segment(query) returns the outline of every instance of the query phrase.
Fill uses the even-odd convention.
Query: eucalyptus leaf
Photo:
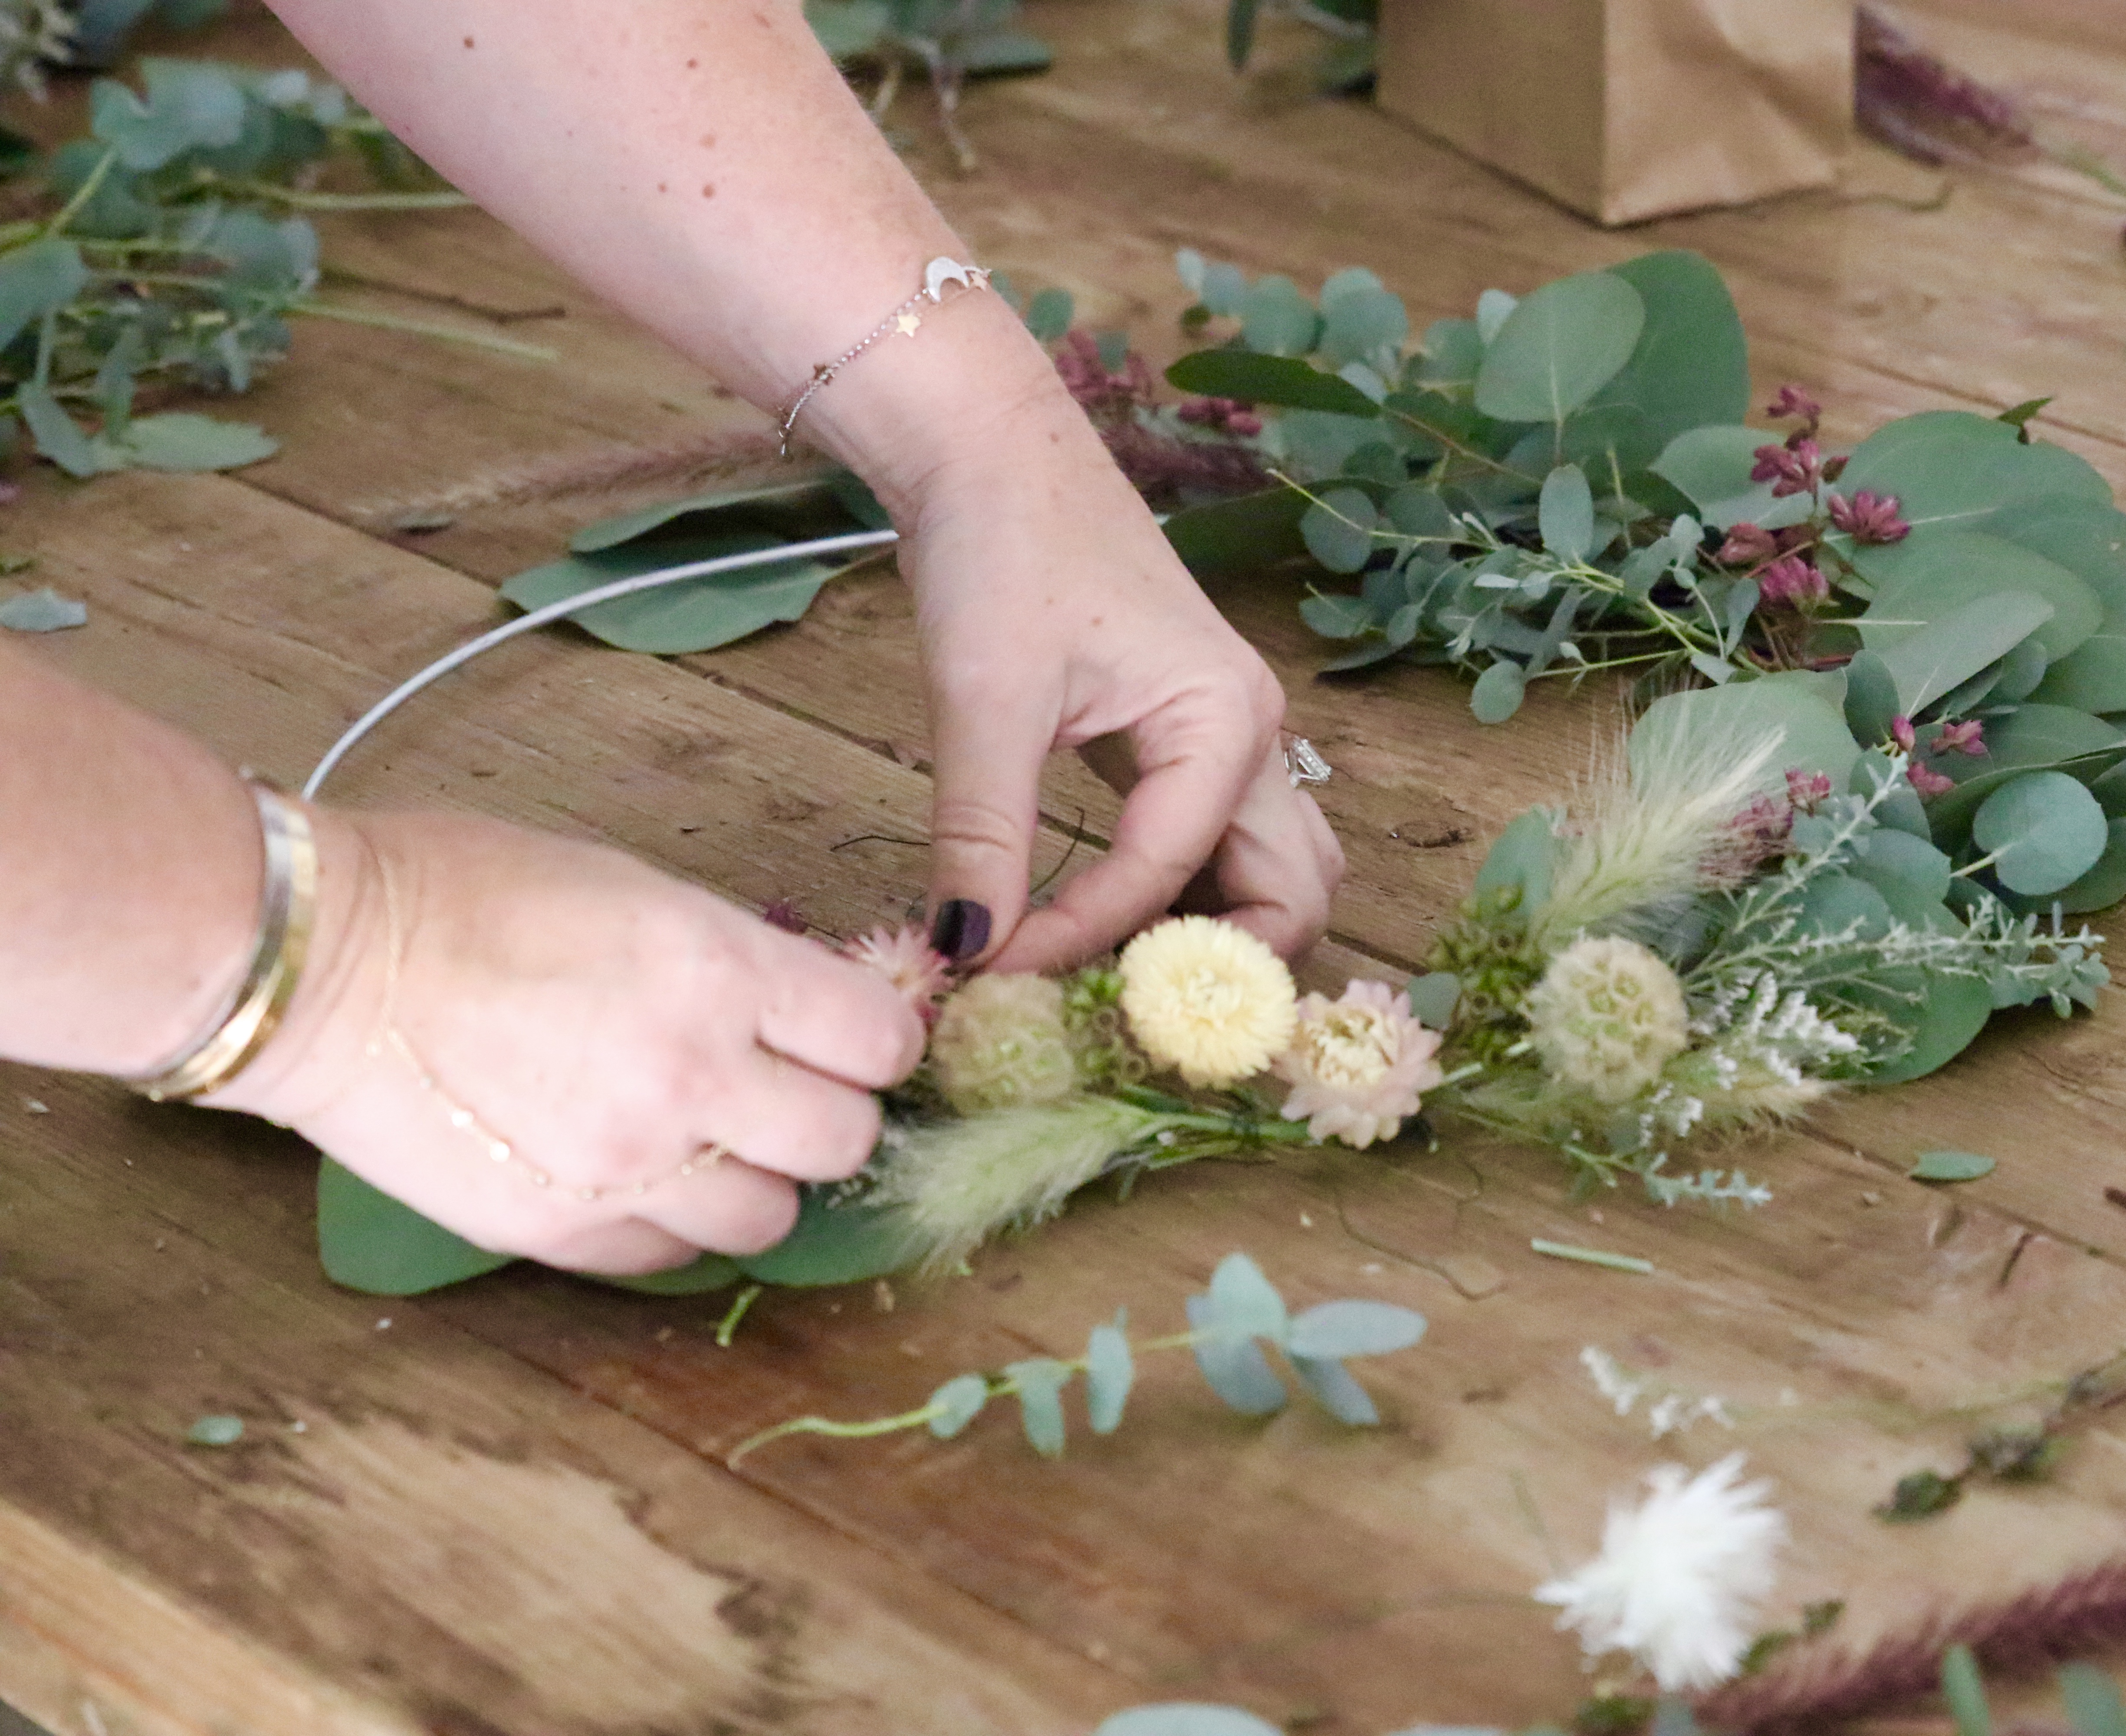
[[[1370,495],[1357,489],[1339,488],[1328,490],[1308,508],[1301,522],[1301,533],[1309,551],[1323,567],[1334,573],[1348,574],[1361,570],[1381,546],[1373,536],[1380,517]]]
[[[1952,874],[1951,859],[1931,843],[1893,827],[1880,826],[1860,839],[1849,871],[1887,892],[1893,884],[1908,891],[1912,896],[1925,903],[1939,903],[1948,896]]]
[[[241,1440],[245,1432],[245,1426],[241,1417],[233,1415],[219,1414],[203,1416],[194,1421],[186,1431],[185,1440],[191,1445],[218,1448],[234,1445]]]
[[[1558,849],[1554,816],[1541,807],[1528,811],[1512,821],[1492,844],[1476,874],[1472,892],[1480,897],[1512,887],[1520,894],[1516,908],[1524,914],[1539,910],[1550,896]]]
[[[1279,1728],[1235,1707],[1193,1702],[1174,1702],[1138,1706],[1112,1715],[1098,1727],[1093,1736],[1284,1736]]]
[[[1956,1736],[1994,1736],[1994,1724],[1976,1659],[1969,1647],[1960,1644],[1950,1646],[1943,1658],[1940,1671],[1941,1690],[1956,1728]]]
[[[1095,1435],[1109,1435],[1119,1426],[1134,1380],[1134,1361],[1128,1341],[1119,1322],[1094,1326],[1090,1334],[1086,1355],[1087,1404],[1089,1426]]]
[[[1927,1183],[1960,1183],[1980,1179],[1993,1172],[1996,1166],[1994,1159],[1969,1152],[1944,1149],[1930,1151],[1920,1155],[1907,1173],[1910,1179]]]
[[[754,512],[771,513],[785,508],[830,508],[834,500],[833,483],[827,478],[810,478],[744,489],[718,490],[645,507],[595,522],[579,529],[569,538],[569,551],[580,555],[595,554],[614,549],[674,527],[699,532],[727,527],[708,522]]]
[[[1302,600],[1299,608],[1302,617],[1314,631],[1324,637],[1339,640],[1354,638],[1378,625],[1375,609],[1362,597],[1315,594]],[[1385,646],[1383,655],[1391,652],[1393,646]]]
[[[1333,368],[1381,354],[1397,354],[1408,335],[1410,322],[1402,300],[1373,281],[1369,286],[1358,284],[1351,273],[1340,273],[1325,286],[1320,303],[1324,322],[1319,346],[1323,357]]]
[[[17,392],[17,407],[39,452],[69,475],[81,479],[122,466],[122,463],[94,442],[79,428],[45,386],[34,381],[21,383]]]
[[[85,603],[62,597],[48,586],[13,595],[0,601],[0,627],[20,632],[45,633],[81,627],[87,624],[88,611]]]
[[[1592,494],[1585,475],[1576,465],[1566,464],[1551,470],[1543,483],[1538,505],[1538,532],[1545,551],[1561,561],[1573,564],[1583,562],[1594,550],[1594,512]]]
[[[1270,273],[1250,286],[1241,302],[1242,339],[1250,349],[1270,357],[1302,357],[1316,348],[1324,324],[1319,313],[1289,277]]]
[[[1844,709],[1846,722],[1855,740],[1869,747],[1890,741],[1892,723],[1904,712],[1893,673],[1878,651],[1863,650],[1854,655],[1846,666],[1846,690]]]
[[[1378,407],[1359,389],[1298,357],[1219,348],[1183,356],[1165,371],[1168,382],[1183,391],[1250,403],[1326,411],[1357,417],[1374,418]]]
[[[740,640],[771,625],[799,620],[838,566],[806,559],[677,583],[591,607],[572,620],[605,642],[631,651],[668,655],[705,651]],[[518,574],[501,586],[503,598],[528,611],[614,581],[668,566],[780,546],[784,539],[769,533],[734,532],[686,538],[633,542],[597,554],[569,557]]]
[[[73,300],[89,285],[89,274],[76,244],[64,238],[48,236],[0,255],[0,350],[13,342],[18,335],[50,313]]]
[[[2126,1702],[2123,1702],[2119,1686],[2106,1671],[2093,1664],[2076,1662],[2061,1667],[2057,1678],[2063,1710],[2077,1736],[2126,1736]]]
[[[2048,908],[2056,901],[2064,914],[2077,915],[2106,910],[2126,899],[2126,819],[2108,819],[2106,846],[2097,863],[2080,877],[2044,901]]]
[[[1448,1029],[1462,993],[1460,978],[1451,972],[1432,972],[1412,979],[1406,988],[1406,996],[1412,1015],[1430,1030],[1444,1031]]]
[[[1918,611],[1895,612],[1885,619],[1872,619],[1884,606],[1879,598],[1861,625],[1864,641],[1889,669],[1904,715],[1911,717],[2040,630],[2052,617],[2054,606],[2043,597],[2022,591],[1978,596],[1915,627],[1906,624],[1918,617]]]
[[[1518,304],[1518,299],[1509,292],[1494,288],[1487,288],[1479,294],[1473,324],[1481,343],[1487,347],[1493,343]]]
[[[1286,1308],[1279,1294],[1254,1261],[1241,1252],[1225,1256],[1214,1270],[1206,1298],[1210,1319],[1219,1331],[1235,1336],[1264,1337],[1282,1344],[1288,1326]]]
[[[957,1376],[944,1383],[932,1393],[926,1407],[938,1411],[927,1424],[929,1432],[938,1439],[951,1439],[961,1433],[982,1411],[989,1397],[987,1382],[979,1374],[969,1374]]]
[[[1710,742],[1727,744],[1736,753],[1774,732],[1782,737],[1780,748],[1761,780],[1765,793],[1783,794],[1787,769],[1826,773],[1836,788],[1845,787],[1860,750],[1846,724],[1835,687],[1802,672],[1789,672],[1745,682],[1665,696],[1650,705],[1633,728],[1628,743],[1628,757],[1636,775],[1660,759],[1692,756]]]
[[[2009,889],[2029,896],[2062,891],[2095,865],[2109,843],[2108,825],[2100,804],[2083,783],[2062,771],[2038,771],[2016,777],[1987,796],[1972,819],[1972,837],[1977,848],[1994,857],[1993,873]]]
[[[1665,447],[1651,466],[1653,474],[1670,484],[1696,505],[1707,523],[1724,531],[1746,521],[1765,529],[1779,529],[1802,523],[1810,514],[1812,504],[1807,493],[1774,497],[1772,483],[1750,480],[1758,448],[1778,441],[1761,430],[1738,425],[1699,427],[1678,434]]]
[[[1256,1344],[1250,1338],[1229,1336],[1226,1328],[1218,1322],[1207,1297],[1191,1296],[1186,1304],[1190,1327],[1202,1336],[1192,1347],[1199,1370],[1221,1400],[1235,1411],[1245,1415],[1267,1415],[1283,1408],[1287,1394]]]
[[[1015,1385],[1023,1430],[1029,1443],[1042,1456],[1052,1459],[1062,1456],[1066,1445],[1066,1426],[1060,1393],[1073,1376],[1068,1365],[1054,1359],[1039,1358],[1011,1362],[1003,1372]]]
[[[1334,1359],[1384,1354],[1410,1347],[1423,1339],[1427,1324],[1424,1316],[1396,1305],[1362,1299],[1329,1301],[1305,1310],[1292,1319],[1284,1346],[1291,1355]]]
[[[1294,1372],[1311,1396],[1339,1421],[1354,1427],[1376,1426],[1380,1421],[1378,1411],[1371,1397],[1338,1360],[1292,1354],[1290,1358]]]
[[[366,1294],[390,1295],[418,1294],[472,1278],[513,1263],[514,1256],[484,1250],[442,1227],[327,1157],[320,1162],[317,1195],[319,1251],[327,1276],[334,1283]]]
[[[597,1282],[642,1294],[662,1296],[685,1296],[711,1293],[731,1287],[744,1274],[735,1259],[706,1251],[683,1265],[655,1272],[626,1275],[599,1275]]]
[[[1988,720],[1984,731],[1987,754],[1974,758],[1955,753],[1939,757],[1933,768],[1954,780],[1957,788],[1928,802],[1936,840],[1947,845],[1955,834],[1968,827],[1979,804],[2001,786],[2026,770],[2065,770],[2092,784],[2126,756],[2126,732],[2100,719],[2067,707],[2031,702],[2019,707],[2005,717]]]
[[[815,1288],[867,1280],[895,1272],[911,1264],[921,1248],[901,1212],[857,1199],[837,1201],[827,1189],[801,1189],[799,1216],[791,1231],[781,1242],[764,1251],[735,1257],[744,1276],[764,1284]]]
[[[1636,414],[1620,452],[1628,468],[1645,466],[1673,438],[1691,428],[1739,423],[1749,411],[1750,389],[1746,340],[1741,319],[1719,271],[1694,251],[1672,250],[1645,254],[1607,269],[1638,291],[1645,309],[1645,325],[1628,362],[1589,400],[1588,410],[1623,406]]]
[[[1053,343],[1065,336],[1070,327],[1075,310],[1075,300],[1069,291],[1060,287],[1050,287],[1035,295],[1023,318],[1030,333],[1042,343]]]
[[[1416,371],[1419,382],[1448,393],[1472,390],[1483,357],[1484,341],[1477,324],[1471,319],[1447,319],[1435,322],[1427,328],[1423,342],[1423,352]]]
[[[2000,595],[2020,594],[2039,596],[2052,606],[2052,614],[2036,634],[2051,660],[2064,658],[2095,633],[2105,617],[2104,606],[2087,584],[2066,568],[2014,542],[1981,532],[1943,530],[1914,545],[1916,558],[1902,567],[1894,579],[1878,583],[1873,603],[1858,625],[1864,643],[1880,651],[1931,624],[1945,620],[1968,603]]]
[[[1644,327],[1646,311],[1637,291],[1619,277],[1595,271],[1554,281],[1534,291],[1513,307],[1488,342],[1476,383],[1475,402],[1481,413],[1501,421],[1561,423],[1617,375],[1631,358]]]
[[[1992,996],[1985,982],[1975,977],[1937,974],[1926,975],[1920,982],[1925,998],[1916,1015],[1906,1009],[1900,1018],[1909,1035],[1909,1045],[1901,1055],[1868,1070],[1870,1080],[1883,1084],[1905,1082],[1933,1072],[1962,1052],[1984,1028],[1994,1009]]]
[[[130,420],[122,434],[109,442],[125,462],[139,468],[170,472],[215,472],[236,469],[274,456],[281,443],[257,427],[185,412],[168,412]]]
[[[1281,487],[1188,508],[1169,517],[1162,527],[1168,540],[1190,572],[1200,577],[1270,565],[1306,551],[1299,526],[1310,503],[1296,490]]]
[[[1470,707],[1480,723],[1494,726],[1508,721],[1518,712],[1525,697],[1526,679],[1522,665],[1503,658],[1492,663],[1482,671],[1471,690]]]

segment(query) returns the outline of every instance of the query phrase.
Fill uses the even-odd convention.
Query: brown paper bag
[[[1831,182],[1852,130],[1854,0],[1381,0],[1378,99],[1382,107],[1604,224],[1624,224],[1687,209],[1731,205]]]

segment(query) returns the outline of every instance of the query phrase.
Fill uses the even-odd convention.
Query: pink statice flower
[[[1758,573],[1760,601],[1766,605],[1781,605],[1798,608],[1826,599],[1830,592],[1827,580],[1817,568],[1799,555],[1786,555],[1769,563]]]
[[[1982,738],[1983,722],[1977,719],[1968,719],[1959,722],[1944,725],[1938,732],[1932,744],[1931,750],[1936,754],[1957,751],[1975,757],[1987,755],[1988,750]]]
[[[1810,492],[1820,483],[1823,475],[1822,456],[1817,441],[1804,435],[1797,437],[1786,444],[1769,443],[1755,449],[1751,480],[1770,483],[1775,498]]]
[[[1913,724],[1908,717],[1901,714],[1893,717],[1890,727],[1891,736],[1893,743],[1901,750],[1909,755],[1916,750],[1916,736]]]
[[[1902,541],[1910,533],[1911,525],[1900,516],[1898,498],[1864,490],[1856,492],[1850,501],[1833,491],[1828,498],[1828,513],[1835,527],[1862,544],[1887,545]]]
[[[1786,852],[1794,817],[1793,804],[1760,792],[1730,822],[1700,863],[1699,877],[1706,889],[1739,887],[1753,877],[1767,860]],[[1789,788],[1798,773],[1788,773]]]
[[[843,950],[847,957],[884,975],[927,1024],[935,1019],[942,997],[950,985],[950,962],[931,947],[923,930],[912,925],[904,925],[895,931],[881,925],[865,935],[845,944]]]
[[[1199,397],[1185,401],[1176,408],[1175,415],[1184,423],[1206,427],[1237,438],[1251,438],[1261,433],[1264,423],[1251,404],[1221,397]]]
[[[1774,418],[1799,418],[1806,423],[1807,432],[1812,433],[1821,419],[1822,405],[1802,389],[1793,383],[1782,386],[1771,403],[1765,407],[1765,415]]]
[[[1793,809],[1803,813],[1812,814],[1820,805],[1830,798],[1833,788],[1832,781],[1828,774],[1820,771],[1812,773],[1790,769],[1785,775],[1788,801]]]
[[[809,925],[792,900],[782,898],[772,901],[762,912],[763,920],[771,926],[786,932],[801,935],[809,932]]]
[[[1317,992],[1302,999],[1292,1044],[1272,1066],[1292,1088],[1281,1111],[1286,1120],[1306,1119],[1310,1137],[1316,1142],[1334,1138],[1359,1149],[1396,1136],[1403,1119],[1418,1113],[1423,1092],[1438,1086],[1444,1076],[1435,1058],[1443,1039],[1413,1016],[1404,997],[1382,982],[1363,980],[1350,982],[1340,999],[1333,1002]]]
[[[1777,553],[1779,544],[1773,533],[1746,521],[1733,525],[1714,558],[1724,565],[1752,565]]]
[[[1929,798],[1944,793],[1956,788],[1954,780],[1924,765],[1915,763],[1907,767],[1907,777],[1914,790],[1923,798]]]

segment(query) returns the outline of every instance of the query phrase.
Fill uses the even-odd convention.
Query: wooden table
[[[1869,1515],[1902,1472],[1958,1463],[1964,1423],[1923,1416],[2098,1363],[2126,1342],[2126,1021],[2114,997],[2095,1019],[2021,1019],[1934,1081],[1847,1103],[1741,1156],[1779,1195],[1755,1216],[1664,1211],[1623,1195],[1572,1207],[1546,1157],[1476,1142],[1181,1171],[981,1256],[971,1280],[763,1296],[728,1349],[713,1341],[722,1299],[654,1300],[523,1268],[432,1298],[381,1303],[329,1286],[312,1249],[310,1152],[244,1121],[144,1105],[99,1082],[0,1069],[0,1694],[61,1731],[662,1736],[800,1731],[845,1736],[1063,1736],[1146,1699],[1234,1700],[1316,1733],[1564,1715],[1586,1690],[1574,1647],[1524,1593],[1596,1541],[1605,1500],[1666,1453],[1700,1464],[1740,1443],[1777,1483],[1796,1536],[1775,1616],[1841,1596],[1849,1642],[2117,1554],[2126,1543],[2126,1432],[2091,1428],[2045,1485],[1984,1488],[1930,1523],[1892,1529]],[[1272,31],[1261,77],[1230,78],[1207,0],[1037,0],[1056,71],[975,91],[964,112],[983,168],[953,175],[917,92],[896,111],[914,155],[982,258],[1173,352],[1177,244],[1302,278],[1365,263],[1427,319],[1653,246],[1699,247],[1727,272],[1755,340],[1759,379],[1817,389],[1842,438],[1897,412],[2060,395],[2040,427],[2126,482],[2126,349],[2118,203],[2063,171],[1960,171],[1938,209],[1935,175],[1864,149],[1842,192],[1600,234],[1373,111],[1305,92],[1297,36]],[[405,315],[466,320],[562,304],[566,316],[508,324],[560,350],[552,367],[323,323],[243,405],[286,442],[281,456],[232,477],[32,478],[0,535],[92,614],[39,652],[193,728],[230,758],[293,779],[391,682],[498,617],[491,589],[592,518],[759,461],[762,423],[470,212],[333,221],[327,257],[372,286],[340,292]],[[908,603],[888,571],[834,584],[806,622],[717,655],[660,663],[556,632],[499,652],[399,716],[348,767],[341,799],[471,809],[612,842],[755,907],[784,896],[836,933],[901,915],[924,873],[921,838],[929,790]],[[1600,705],[1549,695],[1506,729],[1480,731],[1455,681],[1410,669],[1320,684],[1289,579],[1255,576],[1218,599],[1285,673],[1295,721],[1337,767],[1323,797],[1353,864],[1316,977],[1409,967],[1502,821],[1566,783],[1609,724]],[[1150,1364],[1123,1431],[1042,1464],[999,1417],[952,1441],[784,1442],[728,1468],[733,1444],[793,1413],[898,1411],[952,1373],[1075,1346],[1119,1303],[1160,1330],[1229,1249],[1249,1250],[1294,1299],[1370,1294],[1425,1311],[1427,1342],[1366,1369],[1386,1426],[1352,1434],[1299,1409],[1262,1425],[1223,1413],[1182,1360]],[[2033,95],[2049,119],[2126,161],[2126,30],[2072,0],[1998,10],[1941,0],[1938,40]],[[1577,1362],[1592,1343],[1756,1414],[1733,1437],[1709,1422],[1661,1447],[1597,1395]],[[1059,764],[1042,865],[1113,818],[1103,791]],[[1949,1196],[1902,1179],[1916,1152],[1943,1143],[1996,1155],[1996,1173]],[[1650,1259],[1649,1278],[1538,1260],[1531,1236],[1597,1244]],[[226,26],[217,52],[285,64],[291,52],[256,18]],[[246,1420],[235,1447],[187,1448],[184,1430],[211,1412]]]

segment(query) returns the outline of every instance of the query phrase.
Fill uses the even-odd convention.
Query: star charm
[[[919,314],[910,311],[899,315],[895,322],[898,332],[902,335],[912,337],[915,334],[922,322]]]

